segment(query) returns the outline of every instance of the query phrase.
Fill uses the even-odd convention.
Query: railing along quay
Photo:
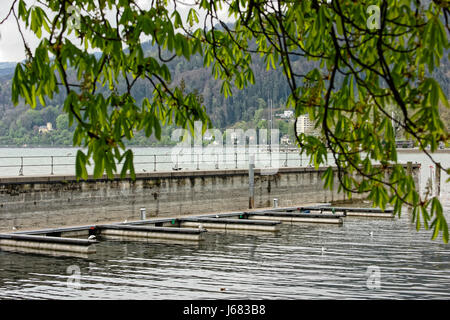
[[[248,169],[250,153],[237,150],[230,153],[174,153],[152,154],[135,154],[134,158],[135,172],[145,172],[191,170]],[[60,174],[74,174],[76,156],[72,155],[36,155],[32,156],[0,156],[0,176],[51,175]],[[295,167],[307,165],[306,158],[301,156],[298,149],[281,149],[276,152],[255,152],[255,168],[275,168],[292,166]],[[87,171],[93,171],[93,166],[90,166]],[[119,163],[118,169],[119,171],[121,166]]]

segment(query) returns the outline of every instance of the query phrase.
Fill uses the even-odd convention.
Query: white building
[[[283,116],[283,118],[289,119],[290,118],[294,115],[294,111],[290,110],[285,110]]]
[[[284,112],[280,114],[276,114],[275,116],[282,119],[289,119],[294,116],[294,111],[290,110],[285,110]]]
[[[297,134],[298,136],[301,132],[302,133],[313,135],[318,135],[316,131],[314,129],[314,123],[309,119],[309,115],[302,115],[297,118]]]
[[[46,126],[40,126],[38,130],[39,130],[39,133],[46,133],[53,130],[52,125],[52,123],[48,122]]]

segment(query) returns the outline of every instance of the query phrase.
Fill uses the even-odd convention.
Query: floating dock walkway
[[[283,223],[288,223],[292,224],[299,223],[318,223],[339,224],[343,224],[343,220],[340,215],[324,214],[297,213],[285,212],[287,213],[279,212],[272,212],[268,212],[256,213],[246,213],[247,219],[270,220],[277,220]]]
[[[370,217],[389,218],[394,218],[393,209],[387,208],[384,211],[380,209],[374,208],[343,207],[323,206],[307,206],[303,207],[277,208],[266,211],[269,212],[283,212],[287,213],[291,212],[308,213],[318,213],[323,214],[323,212],[331,212],[336,215],[340,214],[345,217],[346,216]]]
[[[99,242],[95,240],[67,238],[48,236],[44,236],[25,234],[0,234],[0,249],[7,250],[14,247],[14,251],[18,251],[22,248],[26,249],[27,252],[34,253],[44,253],[48,251],[55,253],[62,252],[80,254],[90,254],[96,252],[94,244]]]
[[[346,216],[370,217],[385,218],[394,218],[393,209],[388,208],[384,210],[373,208],[364,208],[342,207],[320,207],[318,208],[311,208],[308,210],[318,210],[321,212],[328,211],[332,211],[337,213],[342,212],[346,214]],[[304,210],[307,210],[308,207],[305,207]]]
[[[208,230],[212,229],[227,230],[235,230],[258,231],[265,231],[274,232],[279,231],[279,227],[280,221],[275,221],[279,219],[267,220],[255,220],[241,219],[219,218],[209,218],[196,217],[192,218],[182,218],[180,224],[184,227],[202,227]]]
[[[249,212],[245,211],[202,215],[173,218],[164,218],[144,219],[135,221],[110,224],[90,225],[76,227],[56,228],[0,234],[0,249],[7,251],[60,255],[88,256],[96,252],[96,244],[101,240],[141,241],[151,239],[156,240],[189,243],[198,243],[205,239],[206,231],[232,231],[243,232],[247,231],[268,232],[278,232],[282,223],[294,224],[301,223],[324,223],[342,225],[345,218],[351,216],[393,218],[393,209],[382,210],[370,208],[335,207],[323,204],[315,206],[278,208],[256,210]]]
[[[126,237],[133,238],[161,239],[172,240],[195,241],[200,241],[204,239],[203,235],[207,230],[200,228],[188,228],[166,227],[158,227],[152,226],[148,227],[144,226],[124,225],[119,225],[111,224],[109,225],[98,225],[97,227],[100,237],[106,239],[125,239]]]

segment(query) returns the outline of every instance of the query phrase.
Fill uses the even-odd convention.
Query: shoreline
[[[0,149],[80,149],[79,147],[69,146],[19,146],[4,146],[0,145]],[[173,147],[175,146],[169,145],[163,145],[161,146],[127,146],[127,148],[168,148]]]
[[[0,145],[0,149],[81,149],[73,146],[25,146],[27,147],[21,146],[8,146]],[[418,149],[412,148],[397,148],[397,153],[423,153],[423,151]],[[171,145],[162,145],[160,146],[127,146],[127,148],[136,148],[134,149],[141,148],[171,148],[175,146]],[[450,148],[446,148],[448,149],[438,149],[435,151],[430,154],[441,153],[450,153]]]
[[[418,149],[404,148],[399,148],[401,149],[397,149],[397,153],[422,153],[424,152]],[[440,153],[450,153],[450,149],[437,149],[437,150],[431,153],[431,154]]]

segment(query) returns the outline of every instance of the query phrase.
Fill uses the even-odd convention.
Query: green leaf
[[[174,11],[172,15],[173,18],[174,16],[174,26],[175,28],[179,28],[183,26],[182,20],[180,14],[179,15],[178,11]]]
[[[342,20],[340,16],[336,16],[336,28],[339,35],[343,35],[343,29]]]
[[[333,190],[334,182],[334,172],[332,168],[333,167],[328,167],[326,171],[324,173],[322,179],[326,181],[324,183],[324,188],[327,189]]]
[[[27,12],[26,7],[25,1],[21,0],[19,2],[19,17],[21,17],[23,21],[26,21]]]
[[[221,93],[223,94],[225,98],[227,98],[232,95],[232,94],[229,82],[227,81],[223,81],[221,89]]]
[[[121,178],[125,178],[126,176],[127,171],[129,171],[132,179],[135,179],[135,174],[133,162],[133,153],[131,150],[127,150],[124,154],[123,157],[125,157],[125,159],[124,163],[122,167],[121,174],[120,173]]]
[[[88,176],[86,168],[86,155],[80,150],[77,151],[75,167],[76,169],[76,176],[85,180],[87,180]]]

